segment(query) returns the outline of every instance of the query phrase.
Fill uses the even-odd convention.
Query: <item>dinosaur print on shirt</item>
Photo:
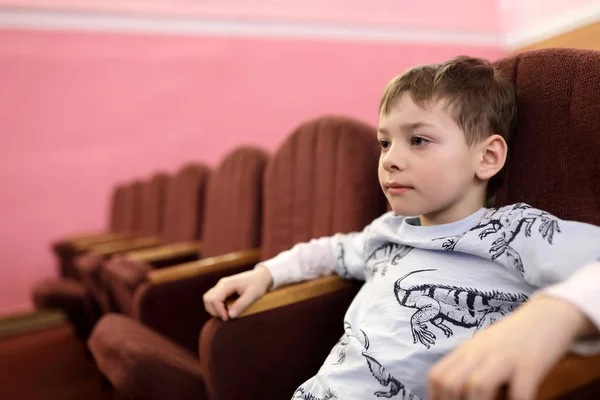
[[[531,237],[533,225],[539,220],[540,224],[538,230],[539,234],[552,246],[554,234],[561,232],[558,222],[551,214],[534,208],[524,203],[518,203],[513,205],[487,211],[480,221],[468,231],[460,235],[455,236],[438,238],[433,240],[445,240],[441,247],[447,251],[454,251],[457,244],[467,233],[479,231],[478,236],[481,241],[489,235],[499,234],[497,239],[493,242],[489,252],[492,261],[504,255],[512,266],[521,273],[524,273],[524,267],[520,254],[510,245],[523,229],[526,237]]]
[[[475,289],[448,285],[424,284],[403,288],[401,284],[403,280],[412,274],[431,271],[436,269],[424,269],[410,272],[397,280],[394,286],[394,293],[399,305],[418,309],[412,316],[410,321],[414,344],[418,342],[428,348],[435,344],[436,338],[435,334],[430,331],[426,324],[429,323],[442,331],[447,338],[453,335],[453,330],[444,323],[449,322],[455,325],[467,328],[476,328],[474,333],[489,326],[494,322],[511,312],[529,297],[524,294],[513,294],[496,291],[486,292]]]

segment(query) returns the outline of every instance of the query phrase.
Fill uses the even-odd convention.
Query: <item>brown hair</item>
[[[404,92],[409,92],[414,102],[423,108],[428,102],[442,99],[447,101],[450,115],[465,134],[466,141],[470,145],[493,134],[499,134],[508,142],[516,120],[516,98],[512,84],[497,72],[489,61],[477,58],[465,56],[459,56],[442,63],[417,66],[394,78],[386,87],[380,103],[379,112],[387,115]]]

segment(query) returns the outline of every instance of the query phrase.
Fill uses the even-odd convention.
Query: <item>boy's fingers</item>
[[[492,361],[488,361],[483,365],[473,371],[468,378],[466,384],[466,392],[468,400],[493,400],[501,387],[503,385],[509,382],[514,371],[514,365],[504,358],[497,358]]]
[[[509,385],[509,399],[522,400],[533,400],[538,386],[543,376],[544,371],[534,368],[523,369],[517,370],[512,379]]]
[[[225,299],[231,294],[235,293],[236,289],[227,283],[221,281],[214,287],[205,293],[203,299],[207,312],[213,316],[222,318],[224,320],[228,320],[226,309],[224,305]]]
[[[228,316],[227,311],[223,302],[219,301],[216,301],[214,304],[216,311],[218,315],[223,321],[227,321],[228,320]]]
[[[249,306],[256,298],[254,292],[248,290],[240,294],[242,295],[233,303],[229,309],[229,317],[234,318],[237,316]]]
[[[212,303],[212,297],[211,292],[212,294],[212,289],[211,289],[204,294],[203,299],[204,306],[206,310],[210,315],[215,316],[216,316],[216,312],[213,307],[211,301]]]
[[[475,361],[461,360],[455,364],[453,368],[449,369],[444,376],[439,380],[436,390],[442,390],[442,397],[440,398],[447,399],[458,400],[463,399],[467,383],[470,376],[477,367],[477,363]]]
[[[214,314],[216,314],[215,310],[211,307],[213,306],[211,305],[205,301],[204,304],[205,310],[212,316],[217,316]]]
[[[457,366],[464,366],[464,364],[461,360],[460,354],[455,353],[451,353],[438,362],[430,371],[428,375],[427,387],[428,395],[432,400],[440,400],[451,399],[459,396],[459,390],[454,390],[448,386],[457,382],[453,380],[449,381],[448,377],[456,370]],[[457,379],[460,377],[455,375]]]

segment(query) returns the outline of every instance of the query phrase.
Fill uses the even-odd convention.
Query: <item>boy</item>
[[[441,64],[414,67],[390,82],[381,100],[378,139],[381,149],[378,180],[393,210],[372,222],[364,231],[311,240],[258,265],[254,270],[226,278],[205,294],[204,301],[208,313],[226,319],[234,317],[270,288],[336,273],[345,278],[366,280],[344,317],[344,334],[316,374],[293,393],[293,399],[362,399],[382,397],[404,399],[491,399],[499,387],[508,382],[512,399],[532,398],[537,383],[577,338],[597,335],[600,324],[600,262],[600,228],[588,224],[565,221],[521,203],[495,209],[484,208],[492,178],[498,176],[506,161],[508,139],[516,117],[516,102],[512,85],[498,75],[487,61],[467,57],[459,57]],[[236,291],[241,296],[227,312],[223,301]],[[528,299],[527,305],[488,330],[484,329],[512,312]],[[596,343],[578,343],[580,351],[590,353]],[[547,288],[532,296],[537,288]]]

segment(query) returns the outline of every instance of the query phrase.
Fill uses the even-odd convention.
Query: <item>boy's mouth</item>
[[[413,187],[400,183],[396,181],[385,181],[385,186],[388,192],[389,193],[393,195],[398,195],[403,194],[409,191],[414,189]]]

